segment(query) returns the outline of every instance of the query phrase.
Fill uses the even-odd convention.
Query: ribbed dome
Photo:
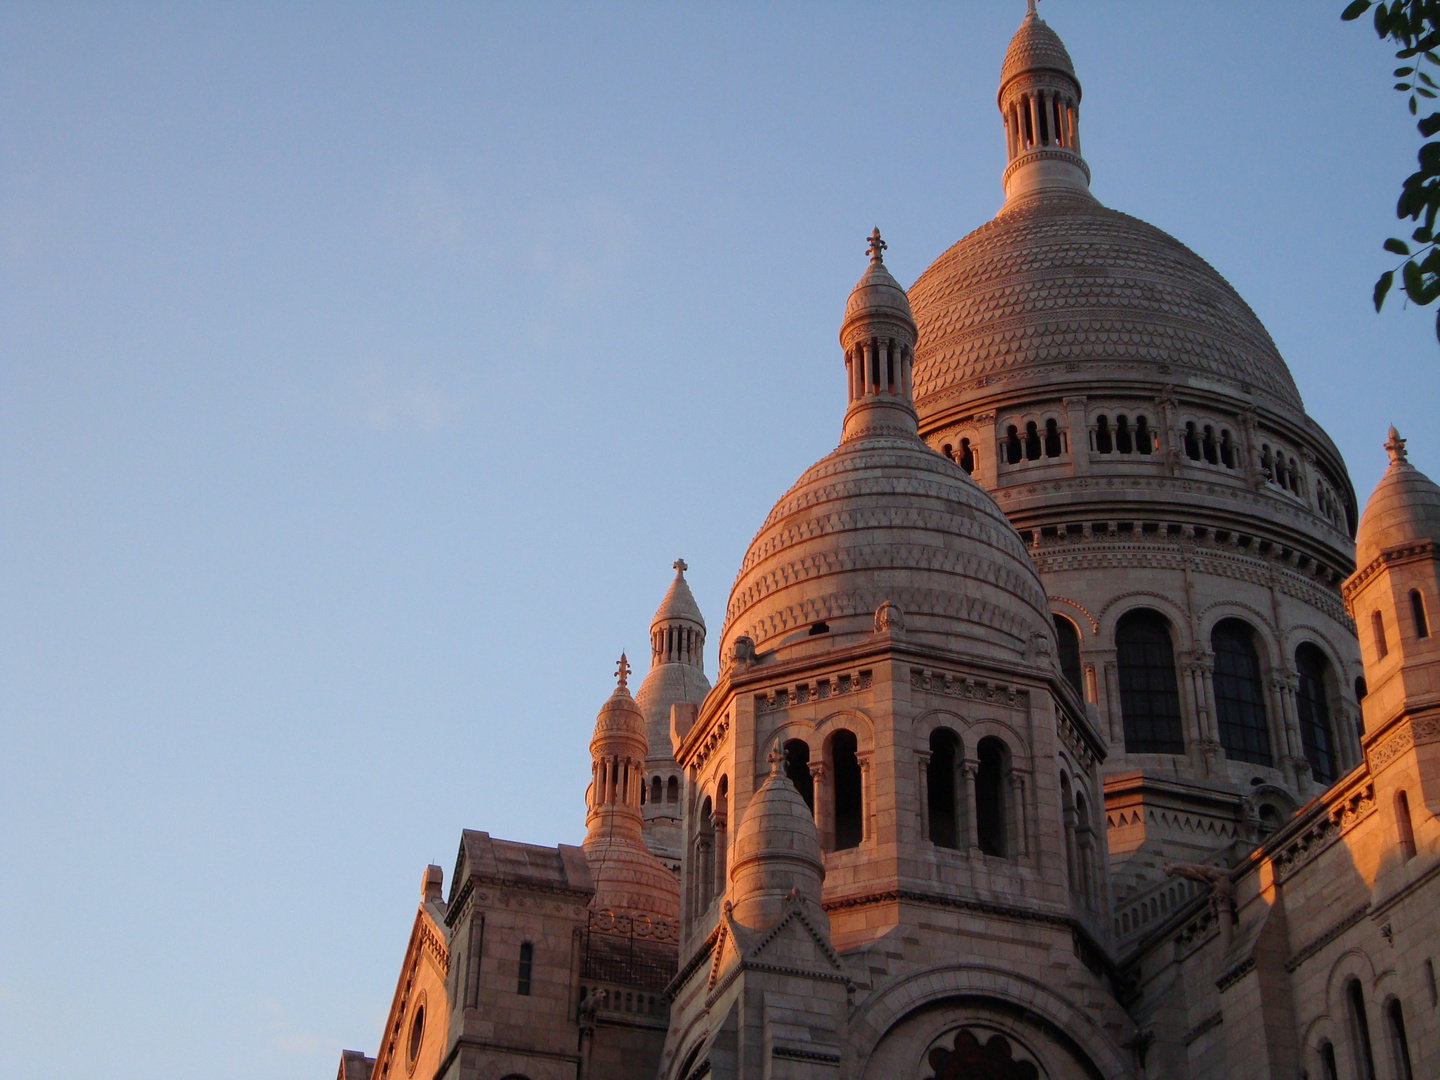
[[[1259,319],[1220,274],[1173,237],[1133,217],[1104,207],[1085,195],[1051,194],[1018,200],[942,254],[913,285],[909,293],[919,332],[914,373],[916,404],[922,421],[984,381],[1052,371],[1054,383],[1073,383],[1130,364],[1143,363],[1162,378],[1221,386],[1241,396],[1259,395],[1298,411],[1303,407],[1292,376]]]
[[[1356,566],[1363,570],[1386,549],[1423,540],[1440,540],[1440,487],[1406,460],[1403,441],[1392,426],[1387,447],[1391,453],[1390,464],[1368,500],[1359,522],[1356,543]]]
[[[1002,66],[1001,77],[1001,89],[1013,77],[1025,71],[1044,70],[1059,71],[1075,79],[1075,71],[1069,54],[1059,36],[1032,11],[1025,18],[1009,44]]]
[[[721,653],[728,656],[735,636],[750,635],[759,651],[804,647],[822,621],[832,639],[872,634],[875,609],[887,601],[901,608],[908,634],[956,647],[958,637],[989,642],[1006,650],[1025,649],[1033,634],[1051,635],[1052,627],[1046,596],[1022,540],[993,501],[957,465],[928,448],[915,435],[873,434],[847,440],[808,470],[775,505],[749,547],[730,595]]]

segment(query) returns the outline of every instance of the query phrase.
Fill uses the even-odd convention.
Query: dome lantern
[[[847,377],[847,404],[842,441],[875,431],[915,435],[918,430],[913,398],[913,366],[916,326],[906,293],[883,264],[883,252],[887,247],[876,227],[868,238],[869,267],[850,293],[841,327],[840,342],[844,351]]]
[[[1006,133],[1007,165],[1002,177],[1007,200],[1045,190],[1089,192],[1090,171],[1080,152],[1079,125],[1080,86],[1070,56],[1059,36],[1037,15],[1035,0],[1029,0],[1027,13],[1006,51],[997,98]]]

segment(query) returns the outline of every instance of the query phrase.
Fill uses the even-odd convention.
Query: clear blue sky
[[[342,1046],[375,1052],[426,862],[452,867],[462,826],[544,844],[580,840],[589,732],[622,647],[644,669],[648,620],[682,554],[715,639],[743,548],[775,498],[838,438],[843,397],[838,319],[876,223],[903,283],[999,206],[1003,142],[994,100],[1000,59],[1025,5],[1006,3],[544,5],[41,4],[0,6],[0,1033],[7,1076],[60,1078],[330,1077]],[[1372,30],[1338,22],[1342,2],[1114,3],[1045,0],[1041,12],[1068,42],[1083,84],[1082,140],[1099,198],[1167,229],[1213,263],[1255,307],[1289,362],[1310,411],[1343,448],[1362,501],[1379,475],[1385,425],[1399,424],[1420,467],[1440,476],[1439,357],[1430,313],[1370,310],[1395,195],[1419,145]]]

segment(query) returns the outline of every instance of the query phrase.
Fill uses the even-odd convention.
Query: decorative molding
[[[1063,603],[1073,607],[1085,615],[1091,626],[1092,635],[1099,635],[1099,623],[1095,616],[1085,607],[1078,602],[1070,598],[1056,595],[1050,595],[1046,598],[1053,603]]]
[[[1217,1011],[1204,1019],[1184,1033],[1182,1040],[1183,1045],[1188,1047],[1206,1033],[1222,1025],[1223,1021],[1223,1012]]]
[[[893,890],[826,902],[823,906],[827,913],[883,904],[906,902],[971,911],[1026,922],[1037,922],[1059,927],[1072,928],[1075,921],[1068,917],[1000,903],[967,899],[962,897],[907,890]]]
[[[793,684],[760,692],[754,696],[755,713],[760,714],[787,709],[796,706],[871,689],[873,684],[873,674],[871,670],[862,670],[855,672],[823,677],[813,682]]]
[[[1253,971],[1257,965],[1253,956],[1249,956],[1216,979],[1215,984],[1218,990],[1223,993]]]
[[[1286,973],[1292,973],[1300,966],[1365,918],[1369,914],[1371,905],[1367,901],[1352,911],[1316,938],[1296,951],[1285,963]]]
[[[1371,746],[1366,753],[1367,762],[1372,776],[1378,775],[1398,757],[1416,745],[1440,741],[1440,716],[1429,716],[1400,722],[1392,733]]]
[[[834,1065],[838,1066],[841,1060],[841,1054],[837,1051],[808,1050],[799,1048],[777,1045],[772,1048],[772,1059],[789,1060]]]
[[[1315,858],[1376,809],[1373,783],[1367,782],[1347,793],[1343,799],[1328,807],[1325,816],[1316,820],[1297,836],[1280,846],[1271,856],[1277,882],[1283,882]]]
[[[996,683],[974,680],[968,677],[935,670],[912,667],[910,671],[910,684],[912,689],[920,689],[939,695],[998,704],[1014,709],[1025,708],[1026,692],[1004,683]]]

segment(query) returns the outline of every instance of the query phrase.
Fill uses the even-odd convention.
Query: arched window
[[[809,768],[810,747],[804,740],[791,740],[785,743],[783,750],[783,765],[785,774],[796,788],[813,814],[814,808],[814,781]]]
[[[1230,432],[1226,429],[1222,429],[1220,445],[1220,455],[1222,463],[1228,468],[1234,469],[1237,463],[1235,446]]]
[[[1240,619],[1224,619],[1212,631],[1211,644],[1215,654],[1214,691],[1220,740],[1229,758],[1265,766],[1271,765],[1272,761],[1260,663],[1254,646],[1251,628]]]
[[[1440,986],[1438,986],[1433,961],[1427,958],[1424,963],[1429,999],[1433,1010],[1440,1002]]]
[[[1386,1013],[1393,1056],[1395,1060],[1395,1072],[1400,1080],[1413,1080],[1413,1069],[1405,1029],[1402,1006],[1398,999],[1392,999],[1387,1006]]]
[[[1378,658],[1383,659],[1388,655],[1388,646],[1382,613],[1377,610],[1372,613],[1371,619],[1373,639]]]
[[[662,802],[663,788],[661,777],[657,775],[652,778],[650,789],[650,795],[649,799],[651,804],[658,804]]]
[[[726,884],[727,868],[728,789],[728,776],[722,775],[717,785],[717,791],[712,825],[714,833],[715,890],[723,893]]]
[[[1259,807],[1258,814],[1259,824],[1258,828],[1259,836],[1262,842],[1277,831],[1283,823],[1283,819],[1279,810],[1272,803],[1264,803]]]
[[[680,798],[679,789],[679,780],[678,776],[671,776],[668,781],[666,791],[666,800],[667,804],[674,804],[678,803]]]
[[[1323,1080],[1339,1080],[1339,1076],[1334,1048],[1331,1042],[1327,1041],[1321,1044],[1320,1051],[1323,1073]]]
[[[1428,625],[1423,597],[1419,590],[1411,590],[1409,594],[1416,637],[1423,640],[1429,636]]]
[[[1113,452],[1113,442],[1108,419],[1105,415],[1099,415],[1097,419],[1097,423],[1095,439],[1097,452],[1108,454]]]
[[[1062,822],[1067,869],[1067,881],[1071,893],[1079,893],[1079,881],[1078,858],[1075,838],[1076,818],[1071,784],[1068,776],[1062,772],[1060,777]],[[1128,932],[1128,915],[1124,915],[1125,927]]]
[[[929,741],[930,755],[927,772],[929,838],[936,846],[954,849],[961,848],[960,839],[957,790],[957,771],[960,743],[957,735],[949,729],[940,728],[932,731]]]
[[[1056,614],[1051,614],[1057,637],[1057,649],[1062,675],[1074,688],[1077,694],[1083,698],[1082,671],[1078,630],[1067,617]]]
[[[1039,459],[1041,455],[1042,443],[1036,422],[1030,421],[1026,425],[1025,454],[1026,459],[1031,461]]]
[[[1128,613],[1120,620],[1116,631],[1117,665],[1126,751],[1130,753],[1184,753],[1178,689],[1172,643],[1166,622],[1158,613],[1143,609]]]
[[[992,736],[981,739],[977,747],[978,767],[975,779],[976,828],[979,847],[984,854],[1001,857],[1007,857],[1007,826],[1005,810],[1005,787],[1008,776],[1008,751],[1000,740]]]
[[[1295,660],[1299,681],[1296,701],[1303,747],[1315,781],[1328,785],[1337,778],[1338,772],[1328,704],[1328,662],[1319,648],[1309,643],[1303,643],[1296,651]]]
[[[1357,676],[1354,683],[1354,691],[1357,702],[1363,702],[1368,693],[1368,687],[1364,676]]]
[[[1394,798],[1394,810],[1398,839],[1403,860],[1408,861],[1416,855],[1416,846],[1408,797],[1404,790],[1398,790]]]
[[[1006,462],[1011,465],[1018,464],[1022,458],[1022,444],[1016,425],[1009,425],[1005,444]]]
[[[1119,414],[1116,418],[1115,444],[1117,452],[1125,454],[1131,453],[1133,449],[1130,426],[1127,417]]]
[[[534,947],[532,943],[526,942],[520,945],[519,955],[517,989],[517,994],[530,996],[531,991]]]
[[[831,737],[830,742],[833,801],[834,842],[835,851],[858,847],[863,839],[863,811],[862,774],[857,755],[857,739],[851,731],[841,729]]]
[[[1142,454],[1150,454],[1153,449],[1153,436],[1149,428],[1146,416],[1138,415],[1135,422],[1135,445],[1136,451]]]
[[[1044,454],[1048,458],[1061,456],[1062,451],[1062,442],[1057,423],[1054,418],[1046,420],[1045,431]]]
[[[975,467],[975,462],[974,455],[970,440],[967,438],[962,438],[960,444],[960,450],[958,462],[961,468],[968,474],[973,474]]]
[[[1184,435],[1184,446],[1187,457],[1193,460],[1200,460],[1201,456],[1200,442],[1194,422],[1187,422]]]
[[[1376,1080],[1372,1047],[1362,988],[1358,979],[1352,977],[1346,985],[1345,992],[1348,1008],[1352,1050],[1356,1073],[1360,1080]]]
[[[1093,871],[1093,856],[1094,840],[1089,808],[1083,795],[1077,791],[1075,795],[1076,839],[1076,847],[1078,862],[1079,892],[1083,902],[1088,909],[1094,907]]]

